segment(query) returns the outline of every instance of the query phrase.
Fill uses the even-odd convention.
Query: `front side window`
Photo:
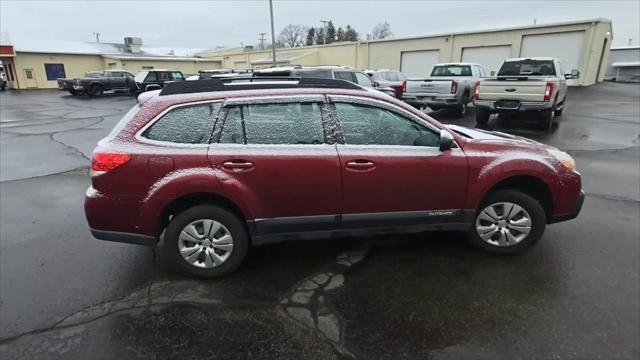
[[[357,72],[355,73],[354,73],[356,80],[357,83],[362,86],[367,87],[373,87],[373,83],[371,79],[366,75],[362,73]]]
[[[171,80],[175,81],[178,80],[183,80],[183,75],[179,72],[172,72],[171,75]]]
[[[205,104],[179,107],[171,110],[147,129],[143,132],[142,136],[152,140],[176,143],[191,144],[196,144],[208,142],[214,121],[220,108],[220,103]]]
[[[109,77],[114,77],[116,78],[123,77],[123,74],[119,72],[108,72]]]
[[[406,117],[385,109],[364,105],[345,103],[335,103],[337,116],[342,126],[345,144],[352,145],[392,145],[415,146],[439,146],[439,136],[428,128]]]
[[[249,105],[235,106],[229,108],[219,143],[248,144],[303,144],[312,145],[325,143],[320,103],[299,103],[253,104]]]
[[[64,66],[63,64],[44,64],[47,80],[51,80],[55,81],[59,78],[66,78]]]

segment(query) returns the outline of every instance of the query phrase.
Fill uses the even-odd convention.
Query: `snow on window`
[[[319,103],[296,103],[255,104],[231,107],[228,112],[219,143],[246,144],[324,144],[324,133]]]
[[[152,140],[179,143],[193,144],[204,143],[208,141],[215,117],[219,111],[220,103],[213,103],[198,105],[179,107],[172,110],[167,113],[143,133],[143,136]]]
[[[415,145],[424,146],[438,146],[439,142],[439,136],[425,127],[405,117],[391,111],[371,106],[367,106],[345,103],[335,103],[337,115],[342,125],[344,135],[345,143],[355,145],[400,145],[411,146]]]

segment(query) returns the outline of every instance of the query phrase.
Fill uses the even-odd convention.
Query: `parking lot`
[[[0,355],[4,358],[211,358],[413,358],[417,359],[490,358],[638,358],[640,350],[640,85],[606,83],[569,90],[565,115],[556,119],[552,133],[543,132],[524,118],[507,123],[493,118],[489,128],[528,137],[567,151],[575,158],[588,196],[578,219],[549,226],[539,245],[517,256],[494,256],[469,247],[461,234],[444,232],[406,236],[274,244],[254,249],[240,271],[219,280],[200,281],[166,273],[161,255],[143,247],[95,240],[90,234],[83,212],[84,191],[89,184],[88,168],[94,143],[105,136],[136,100],[128,95],[112,94],[97,98],[75,97],[51,90],[0,93],[0,212]],[[472,108],[463,119],[450,118],[443,111],[431,114],[443,122],[472,127],[476,124]]]

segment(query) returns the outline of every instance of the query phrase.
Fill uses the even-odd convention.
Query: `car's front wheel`
[[[476,127],[482,128],[486,128],[491,114],[488,109],[480,108],[476,108],[475,110],[476,122]]]
[[[541,237],[544,232],[546,224],[545,211],[539,202],[525,193],[515,190],[500,190],[491,193],[483,200],[475,215],[472,228],[468,236],[472,244],[484,250],[495,253],[516,253],[524,250],[535,244]]]
[[[192,276],[203,277],[219,277],[230,273],[236,270],[245,258],[249,244],[249,237],[243,224],[237,216],[224,208],[212,205],[200,205],[188,209],[175,216],[168,225],[165,236],[165,249],[168,262],[171,267]]]

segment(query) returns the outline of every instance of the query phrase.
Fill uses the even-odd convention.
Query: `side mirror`
[[[445,130],[440,130],[439,150],[444,151],[451,149],[453,147],[455,143],[454,138],[451,134],[451,133]]]
[[[378,81],[373,81],[373,87],[377,88],[378,86],[379,88],[379,84],[380,85]]]
[[[163,89],[161,88],[163,87],[157,84],[150,84],[145,87],[144,91],[150,91]]]
[[[572,69],[570,74],[565,74],[565,78],[568,79],[578,79],[580,75],[580,71],[576,69]]]
[[[490,74],[490,76],[495,76],[496,72],[495,71],[491,71]]]

